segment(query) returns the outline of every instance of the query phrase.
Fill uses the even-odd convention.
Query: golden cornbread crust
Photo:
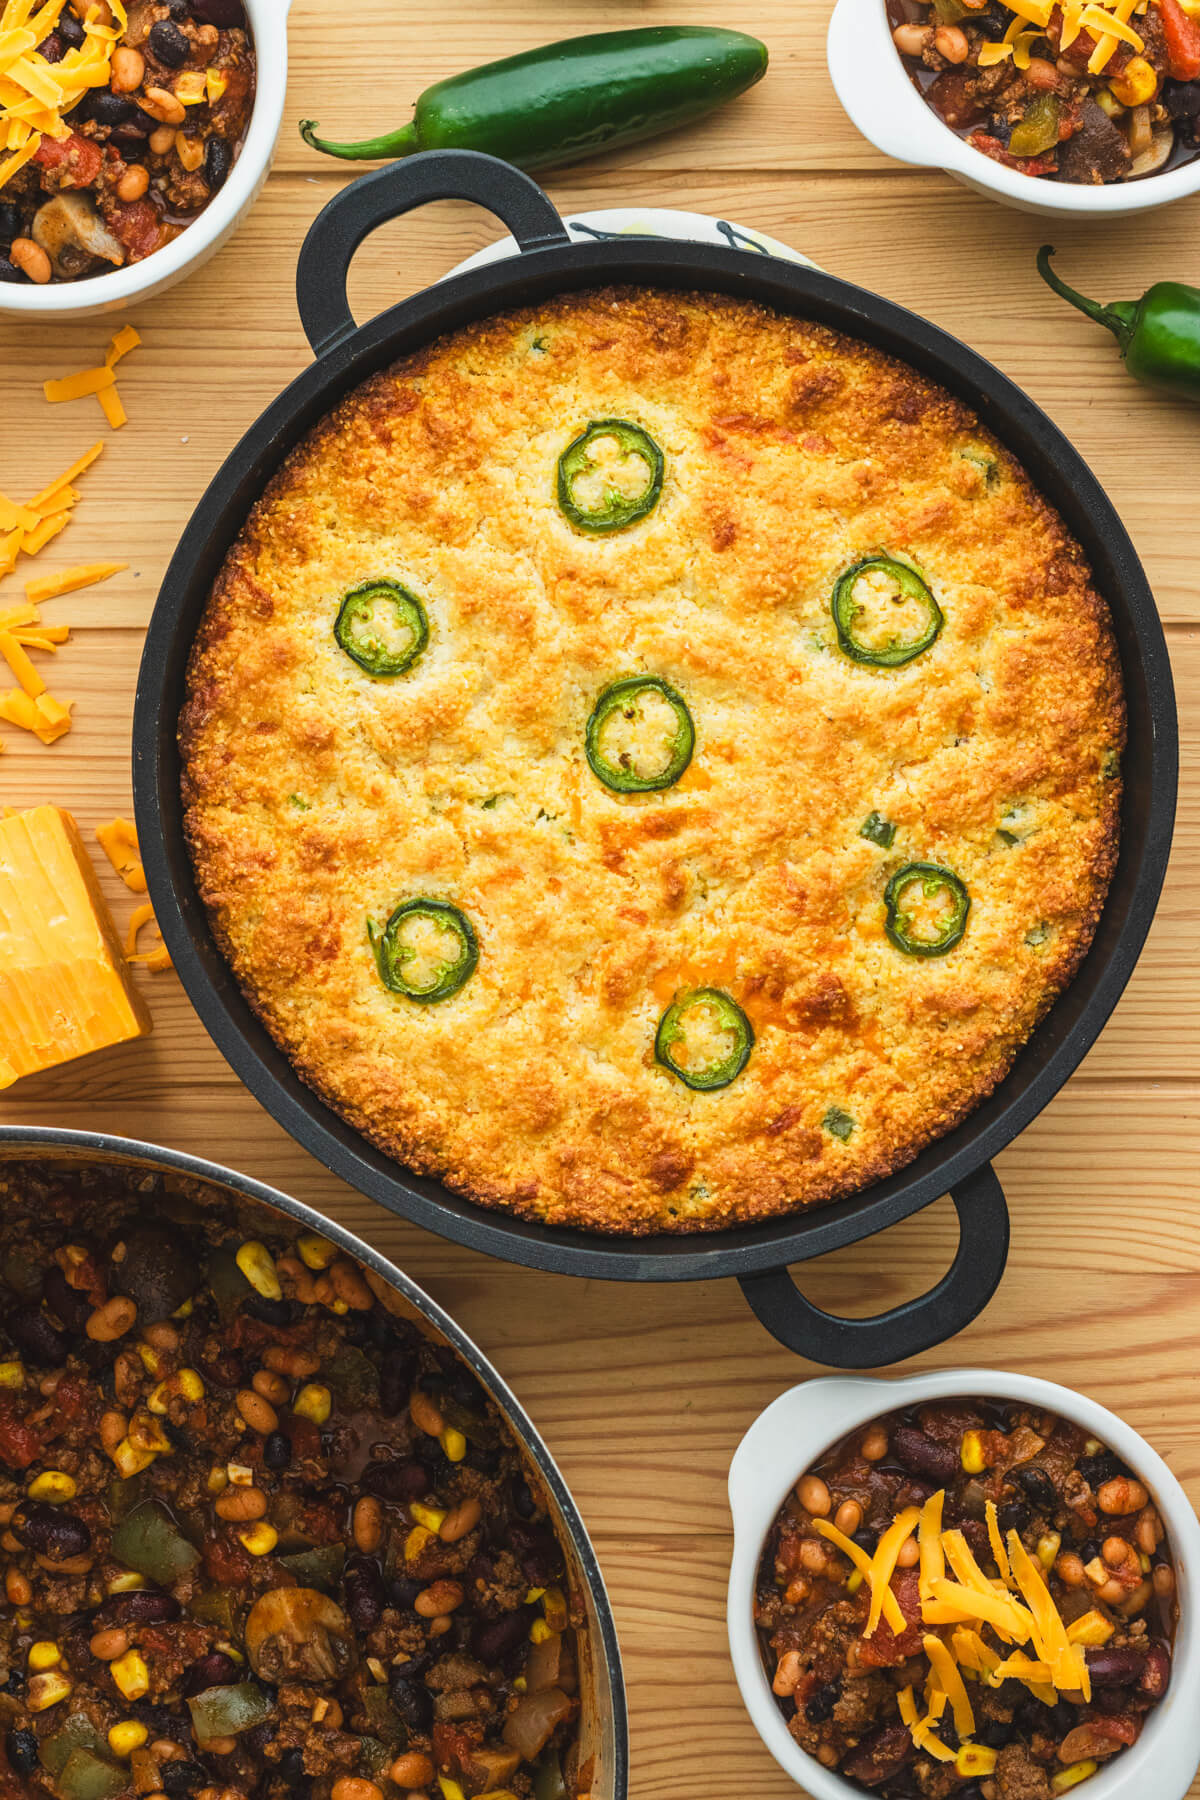
[[[1116,860],[1124,706],[1111,622],[1079,548],[1012,459],[962,405],[903,365],[826,329],[725,297],[611,290],[567,296],[451,335],[364,384],[287,459],[230,553],[197,634],[181,728],[187,827],[200,889],[223,952],[266,1027],[317,1094],[381,1148],[479,1203],[543,1221],[609,1232],[694,1231],[776,1216],[852,1192],[894,1171],[961,1120],[993,1089],[1090,944]],[[697,730],[691,767],[666,791],[618,796],[597,781],[583,755],[587,718],[608,683],[639,671],[661,676],[685,697]],[[829,604],[837,575],[880,547],[915,560],[946,615],[933,647],[895,670],[856,664],[839,649]],[[663,495],[651,515],[610,536],[581,535],[555,504],[557,457],[591,419],[637,423],[666,453]],[[479,968],[453,998],[426,1006],[390,992],[379,979],[366,928],[415,895],[453,902],[477,928]],[[721,1091],[693,1092],[653,1059],[656,1025],[678,990],[721,988],[749,1015],[756,1041],[744,1071]],[[332,632],[342,595],[382,575],[420,595],[430,620],[429,648],[405,675],[375,681],[339,649]],[[942,958],[905,956],[884,936],[884,887],[908,861],[946,865],[969,887],[966,936]],[[890,849],[859,835],[872,812],[897,826]]]

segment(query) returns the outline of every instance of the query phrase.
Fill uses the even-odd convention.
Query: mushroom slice
[[[1169,159],[1174,147],[1175,137],[1173,128],[1169,127],[1154,130],[1150,146],[1135,156],[1130,166],[1126,179],[1131,180],[1139,179],[1159,172]]]
[[[267,1591],[254,1604],[247,1619],[245,1633],[247,1654],[256,1675],[275,1684],[285,1679],[313,1683],[324,1683],[340,1679],[352,1671],[358,1659],[353,1631],[346,1614],[332,1599],[317,1590],[303,1587],[285,1587]]]
[[[33,217],[32,234],[35,241],[49,256],[56,274],[62,279],[74,279],[92,271],[97,262],[106,262],[118,268],[125,263],[125,249],[108,229],[89,197],[78,191],[63,191],[42,205]]]

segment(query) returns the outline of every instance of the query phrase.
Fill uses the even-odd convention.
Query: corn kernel
[[[172,1319],[181,1320],[185,1320],[191,1316],[194,1310],[194,1300],[189,1297],[171,1315]]]
[[[465,1800],[464,1790],[459,1783],[444,1775],[438,1775],[438,1782],[444,1800]]]
[[[1139,1564],[1143,1575],[1148,1575],[1151,1571],[1152,1565],[1150,1557],[1145,1552],[1139,1552]]]
[[[410,1503],[409,1510],[414,1520],[430,1532],[436,1534],[448,1515],[445,1509],[425,1505],[421,1503]]]
[[[406,1562],[415,1562],[427,1544],[433,1540],[434,1534],[423,1526],[417,1525],[408,1535],[405,1542],[404,1553]]]
[[[197,1370],[190,1368],[183,1368],[178,1373],[177,1377],[180,1392],[184,1398],[191,1403],[197,1402],[204,1397],[206,1391],[204,1382]]]
[[[72,1683],[60,1672],[54,1671],[37,1675],[28,1682],[25,1702],[29,1711],[36,1713],[46,1710],[67,1698],[72,1691]]]
[[[257,1556],[265,1556],[271,1554],[278,1544],[278,1533],[273,1526],[263,1520],[259,1520],[245,1530],[237,1533],[239,1540],[250,1554]]]
[[[336,1315],[344,1315],[350,1310],[348,1302],[340,1298],[336,1298],[332,1303],[330,1308]]]
[[[283,1299],[283,1293],[274,1261],[265,1245],[255,1239],[241,1245],[236,1254],[237,1266],[255,1291],[263,1297],[272,1300]]]
[[[524,1694],[528,1689],[528,1685],[526,1677],[520,1676],[513,1681],[513,1688],[516,1693]]]
[[[29,1498],[38,1501],[43,1501],[56,1505],[62,1504],[75,1498],[78,1490],[76,1481],[70,1475],[58,1470],[48,1470],[34,1478],[27,1490]]]
[[[1145,105],[1155,97],[1159,85],[1157,72],[1144,57],[1134,56],[1109,83],[1110,90],[1123,105],[1130,107]]]
[[[973,1475],[978,1475],[984,1472],[987,1466],[984,1455],[982,1435],[978,1430],[970,1430],[964,1434],[961,1446],[961,1461],[964,1471]]]
[[[329,1419],[332,1408],[332,1396],[329,1388],[323,1385],[310,1383],[305,1385],[296,1397],[293,1408],[294,1412],[319,1426],[323,1426]]]
[[[322,1271],[330,1266],[338,1254],[337,1246],[315,1233],[304,1233],[297,1239],[297,1249],[306,1267],[314,1271]]]
[[[1096,102],[1107,116],[1112,119],[1120,118],[1125,110],[1121,103],[1109,88],[1096,90],[1095,95]]]
[[[955,1768],[957,1773],[965,1777],[986,1777],[994,1772],[997,1761],[997,1752],[993,1749],[976,1743],[966,1743],[959,1748],[955,1760]]]
[[[125,1720],[111,1727],[108,1733],[108,1743],[114,1754],[123,1759],[128,1759],[134,1751],[142,1748],[148,1740],[149,1733],[146,1726],[135,1720]]]
[[[447,1426],[440,1435],[439,1442],[447,1458],[454,1463],[460,1462],[464,1459],[467,1448],[467,1441],[462,1432],[451,1426]]]
[[[548,1641],[554,1634],[544,1619],[536,1619],[530,1629],[530,1641],[536,1645]]]
[[[1043,1567],[1048,1570],[1052,1567],[1057,1558],[1062,1545],[1061,1534],[1054,1532],[1042,1536],[1039,1540],[1037,1546],[1037,1556]]]
[[[368,1668],[376,1682],[383,1683],[387,1681],[387,1671],[382,1662],[376,1657],[371,1656],[366,1659]]]
[[[128,1437],[135,1447],[156,1453],[174,1454],[174,1445],[156,1418],[143,1408],[139,1408],[134,1414],[130,1424]]]
[[[530,1587],[525,1593],[523,1604],[528,1605],[535,1604],[542,1599],[546,1591],[545,1587]]]
[[[1114,1634],[1116,1627],[1098,1610],[1093,1609],[1069,1625],[1067,1629],[1068,1641],[1073,1645],[1082,1645],[1086,1647],[1100,1647],[1107,1643]]]
[[[215,1465],[210,1468],[206,1481],[206,1488],[208,1493],[215,1496],[225,1491],[229,1484],[230,1479],[225,1469]]]
[[[105,1585],[105,1592],[110,1596],[143,1590],[147,1585],[145,1579],[136,1571],[126,1570],[118,1573],[108,1580]]]
[[[566,1629],[568,1622],[568,1612],[566,1599],[561,1588],[554,1586],[547,1588],[542,1603],[544,1616],[552,1632],[558,1633]]]
[[[236,1486],[254,1486],[254,1470],[251,1466],[229,1461],[225,1470],[228,1482]]]
[[[0,1362],[0,1387],[11,1389],[18,1389],[24,1386],[25,1372],[22,1364],[18,1361]]]
[[[862,1571],[856,1567],[847,1579],[846,1586],[846,1591],[850,1594],[856,1594],[861,1587],[864,1579]]]
[[[135,1347],[145,1369],[148,1374],[157,1378],[163,1375],[165,1365],[162,1355],[152,1346],[144,1342],[138,1342]]]
[[[155,1451],[135,1446],[128,1436],[118,1443],[110,1454],[113,1462],[123,1479],[128,1479],[150,1467],[156,1456]]]
[[[54,1641],[42,1640],[31,1645],[28,1656],[28,1668],[33,1674],[41,1673],[58,1667],[62,1659],[59,1646]]]
[[[1086,1440],[1084,1451],[1086,1456],[1090,1457],[1100,1453],[1104,1447],[1100,1440],[1093,1437]]]
[[[1095,1760],[1087,1760],[1070,1766],[1054,1776],[1051,1785],[1055,1795],[1063,1794],[1091,1777],[1096,1771],[1099,1765]]]
[[[111,1675],[123,1696],[130,1701],[136,1701],[144,1697],[149,1690],[149,1675],[145,1660],[136,1649],[132,1649],[108,1665]]]
[[[158,1416],[165,1416],[169,1410],[170,1393],[167,1381],[162,1381],[151,1392],[146,1402],[148,1410]]]
[[[210,67],[205,72],[206,93],[210,104],[214,105],[222,98],[228,87],[228,77],[215,67]]]

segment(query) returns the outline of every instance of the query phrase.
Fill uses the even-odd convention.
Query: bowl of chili
[[[1056,169],[1058,137],[1048,163],[1012,157],[1004,144],[989,133],[987,115],[960,129],[947,121],[917,84],[937,67],[957,78],[958,67],[930,50],[931,64],[902,56],[893,38],[894,19],[885,0],[838,0],[829,27],[827,50],[830,78],[844,109],[861,134],[886,155],[910,165],[942,169],[976,191],[1024,212],[1067,218],[1120,215],[1148,211],[1200,191],[1200,149],[1185,153],[1177,147],[1157,173],[1109,178],[1085,168],[1074,178]],[[1006,55],[1012,50],[998,21],[1001,14],[1016,20],[1004,5],[963,8],[964,25],[983,20],[986,34]],[[1115,142],[1124,141],[1090,94],[1084,109],[1099,132],[1107,127]],[[1184,28],[1200,42],[1200,22],[1180,11]],[[1167,83],[1187,96],[1200,85],[1190,78]],[[1034,53],[1054,74],[1054,65],[1035,43]],[[1190,71],[1191,60],[1179,60],[1168,66]],[[1190,116],[1184,121],[1190,131],[1196,123]]]
[[[851,1473],[863,1476],[871,1493],[888,1485],[874,1471],[892,1471],[909,1486],[898,1497],[926,1504],[940,1484],[946,1490],[946,1521],[957,1520],[957,1488],[971,1479],[965,1438],[961,1449],[957,1439],[944,1469],[897,1450],[895,1429],[902,1423],[920,1452],[926,1448],[917,1418],[931,1408],[947,1419],[976,1407],[984,1424],[1028,1432],[1029,1425],[1013,1423],[1040,1414],[1053,1416],[1063,1441],[1089,1452],[1098,1493],[1110,1471],[1099,1467],[1102,1458],[1129,1472],[1128,1485],[1145,1490],[1134,1497],[1152,1510],[1164,1533],[1155,1554],[1173,1574],[1169,1611],[1177,1615],[1164,1630],[1156,1697],[1139,1716],[1140,1729],[1111,1762],[1096,1760],[1087,1774],[1053,1760],[1041,1786],[1021,1759],[1027,1786],[991,1783],[995,1800],[1039,1800],[1080,1785],[1090,1800],[1135,1800],[1152,1791],[1158,1800],[1185,1800],[1200,1761],[1200,1720],[1191,1698],[1200,1674],[1200,1633],[1197,1629],[1197,1587],[1200,1568],[1200,1524],[1178,1480],[1148,1442],[1118,1416],[1076,1391],[1035,1377],[988,1370],[964,1369],[923,1374],[894,1381],[846,1377],[821,1378],[791,1389],[768,1407],[750,1427],[733,1458],[728,1485],[735,1537],[728,1591],[728,1630],[735,1675],[750,1717],[775,1760],[817,1800],[849,1800],[888,1781],[856,1779],[854,1755],[829,1756],[840,1766],[829,1768],[799,1745],[775,1691],[758,1623],[765,1558],[778,1543],[777,1523],[794,1492],[820,1474],[825,1495],[805,1494],[818,1512],[828,1496],[831,1515],[839,1498],[838,1472],[851,1454]],[[944,1772],[941,1785],[911,1791],[975,1797],[972,1781],[990,1779],[936,1760],[933,1767]],[[1053,1430],[1016,1448],[1026,1468],[1040,1470],[1038,1458],[1053,1452]],[[899,1515],[871,1554],[877,1555],[888,1537],[911,1536],[919,1506]],[[862,1593],[871,1590],[847,1564],[844,1591],[827,1597],[844,1609],[851,1584]],[[1021,1535],[1030,1536],[1028,1517],[999,1514],[1000,1523],[1019,1527],[1014,1548],[1021,1555]],[[878,1458],[866,1439],[876,1427],[891,1431]],[[985,1443],[990,1434],[981,1430],[980,1474],[985,1484],[992,1468]],[[857,1529],[878,1533],[874,1497]],[[816,1542],[837,1541],[836,1513],[832,1532],[822,1515]],[[852,1621],[847,1630],[858,1648],[869,1640]],[[946,1455],[945,1444],[928,1443],[928,1456]],[[862,1668],[889,1663],[887,1656],[868,1657]],[[965,1684],[972,1695],[984,1693],[982,1680]],[[1085,1499],[1088,1489],[1077,1486],[1067,1497]],[[998,1477],[995,1486],[1002,1499],[1008,1490]],[[863,1743],[869,1747],[869,1724],[863,1723]],[[1049,1724],[1047,1742],[1057,1734]],[[980,1548],[986,1570],[988,1552]],[[898,1710],[892,1724],[903,1723]]]
[[[0,253],[11,274],[0,282],[0,316],[72,320],[115,312],[159,294],[208,261],[222,247],[254,203],[270,169],[282,120],[287,78],[287,18],[291,0],[240,0],[240,7],[221,2],[215,12],[220,20],[244,19],[253,59],[253,104],[240,144],[224,147],[207,202],[173,217],[166,193],[155,203],[155,176],[148,196],[115,211],[123,215],[143,210],[158,232],[135,242],[122,264],[105,273],[83,273],[69,278],[51,262],[51,278],[28,279],[8,262],[11,245],[0,239]],[[115,148],[108,126],[94,126],[90,120],[60,146],[47,137],[42,143],[87,158],[80,168],[85,175],[96,160],[96,148]],[[85,267],[106,267],[107,226],[97,214],[88,230],[101,233],[95,240],[85,232],[86,242],[99,252]],[[118,72],[103,93],[115,104],[153,124],[143,107],[124,100]],[[205,173],[205,163],[192,172],[171,151],[171,167],[180,184],[196,184]],[[18,216],[17,230],[25,237],[25,214],[13,199],[24,170],[0,194]],[[67,219],[58,235],[45,238],[55,258],[58,237],[79,238],[81,227]],[[153,97],[138,90],[149,106],[166,107],[176,97],[155,88]],[[72,188],[88,185],[68,178],[59,199],[70,201]],[[94,101],[84,99],[77,112],[94,112]],[[168,116],[172,118],[192,104],[190,97]],[[130,150],[130,170],[143,167]],[[103,162],[90,179],[104,180]],[[202,103],[193,110],[206,116],[210,108]],[[70,128],[76,114],[68,112],[63,122]],[[162,235],[162,221],[174,235]]]

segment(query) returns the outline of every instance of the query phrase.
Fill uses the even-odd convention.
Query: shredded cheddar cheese
[[[882,1615],[885,1594],[890,1592],[890,1583],[901,1549],[918,1525],[920,1517],[919,1509],[911,1506],[899,1515],[881,1538],[871,1562],[870,1580],[872,1596],[867,1625],[863,1635],[867,1638],[873,1636]]]
[[[79,565],[63,571],[58,575],[33,579],[25,584],[26,597],[37,606],[63,595],[106,580],[129,567],[126,562]]]
[[[818,1533],[832,1543],[844,1553],[868,1582],[874,1596],[874,1561],[856,1544],[826,1519],[816,1518],[813,1524]],[[889,1585],[882,1596],[882,1614],[896,1636],[902,1635],[908,1626],[895,1595]]]
[[[0,14],[0,153],[0,190],[36,155],[44,136],[62,142],[72,135],[65,116],[91,89],[109,86],[112,50],[128,24],[122,0],[112,0],[112,10],[119,22],[117,29],[99,25],[99,8],[90,8],[84,23],[84,43],[69,49],[58,63],[48,62],[36,48],[54,31],[66,0],[46,0],[35,12],[31,0],[8,0]]]
[[[46,380],[43,385],[45,398],[49,404],[62,404],[94,396],[100,405],[110,426],[119,430],[127,421],[127,414],[116,388],[115,367],[126,355],[141,344],[142,340],[137,330],[127,324],[112,339],[103,364],[66,377]]]
[[[132,892],[145,893],[147,887],[134,825],[119,817],[96,827],[96,836],[115,871]],[[128,962],[142,964],[151,972],[172,968],[169,952],[161,941],[162,934],[156,922],[152,905],[145,903],[136,908],[130,918],[125,945]],[[160,944],[150,951],[138,952],[137,945],[140,932],[152,923]]]
[[[1145,50],[1145,40],[1129,22],[1134,15],[1146,11],[1147,0],[1062,0],[1062,26],[1058,49],[1060,54],[1068,50],[1085,30],[1094,44],[1087,65],[1090,74],[1102,74],[1120,44],[1128,45],[1138,56]],[[994,67],[1011,58],[1016,69],[1028,70],[1035,44],[1049,24],[1054,5],[1043,4],[1043,0],[1003,0],[1007,8],[1014,16],[1000,41],[986,41],[979,50],[978,63],[980,68]],[[1189,10],[1193,4],[1200,10],[1200,0],[1189,0]]]

